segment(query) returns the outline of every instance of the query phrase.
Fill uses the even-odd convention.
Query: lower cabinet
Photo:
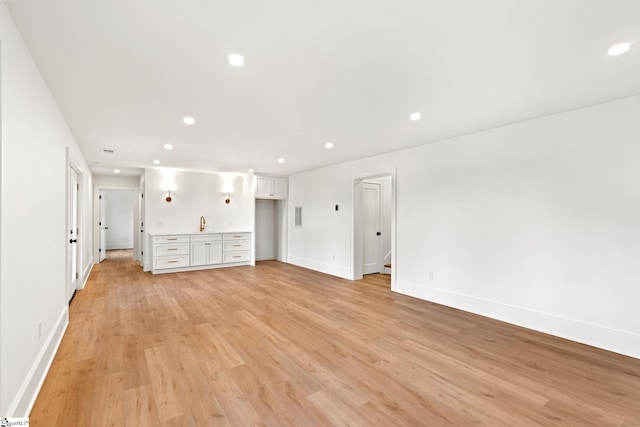
[[[191,236],[190,259],[190,265],[192,266],[213,265],[222,263],[222,239],[221,235],[210,235],[208,236]]]
[[[251,233],[225,233],[223,236],[223,256],[222,263],[228,263],[245,262],[250,261]]]
[[[153,270],[163,269],[180,268],[189,266],[189,235],[171,235],[167,236],[153,236]]]
[[[172,235],[152,235],[153,253],[152,271],[154,274],[161,273],[195,270],[206,268],[229,267],[237,265],[248,265],[251,260],[251,232],[242,232],[240,233],[219,233]]]

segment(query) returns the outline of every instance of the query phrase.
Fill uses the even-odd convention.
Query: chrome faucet
[[[200,219],[200,232],[203,232],[205,227],[206,221],[204,216],[201,216]]]

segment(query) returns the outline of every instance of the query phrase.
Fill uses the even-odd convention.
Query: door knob
[[[381,235],[381,232],[377,232],[376,235],[379,236]]]
[[[70,238],[69,243],[76,243],[77,241],[77,239],[71,239]]]

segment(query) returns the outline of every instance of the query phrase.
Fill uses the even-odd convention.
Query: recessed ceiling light
[[[631,45],[627,42],[623,43],[620,43],[613,46],[609,48],[608,53],[611,56],[621,55],[629,50]]]
[[[119,174],[121,171],[119,169],[115,169],[114,172],[114,173]]]
[[[161,163],[160,162],[159,160],[153,160],[153,163],[157,165]]]
[[[169,144],[165,144],[164,147],[167,150],[171,150],[173,149],[173,145]]]
[[[285,162],[285,159],[283,158],[279,158],[277,159],[278,163],[282,163],[281,164]]]
[[[185,116],[183,119],[183,122],[188,125],[192,125],[195,124],[195,120],[194,118],[189,116]]]
[[[249,169],[248,172],[253,173],[254,171],[254,169]]]
[[[238,67],[242,66],[244,63],[244,59],[241,55],[237,54],[233,54],[229,55],[228,60],[231,65]]]
[[[332,142],[328,142],[326,143],[325,144],[325,148],[330,149],[334,147],[334,144]]]
[[[421,113],[417,112],[415,112],[410,114],[410,119],[413,121],[417,121],[421,119]]]

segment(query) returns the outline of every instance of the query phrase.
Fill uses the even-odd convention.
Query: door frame
[[[351,189],[351,198],[352,206],[350,243],[351,249],[351,263],[350,267],[352,280],[361,280],[363,276],[363,232],[360,218],[362,218],[362,186],[364,180],[388,177],[391,177],[391,256],[391,290],[396,291],[397,251],[396,245],[397,227],[397,218],[396,214],[397,198],[397,172],[395,167],[393,168],[361,173],[352,176]]]
[[[83,222],[82,220],[83,192],[78,187],[77,193],[76,216],[77,214],[76,253],[76,272],[72,272],[72,262],[69,249],[65,251],[66,266],[65,299],[67,298],[67,289],[73,280],[72,276],[78,273],[78,277],[75,283],[75,289],[78,290],[84,288],[85,282],[82,260],[82,255],[85,241],[84,236]],[[76,173],[78,186],[81,187],[84,181],[83,177],[84,171],[79,160],[68,146],[66,148],[66,209],[65,245],[71,244],[67,242],[68,232],[72,226],[72,213],[70,208],[72,195],[71,184],[71,169]],[[69,300],[65,301],[68,305]]]

